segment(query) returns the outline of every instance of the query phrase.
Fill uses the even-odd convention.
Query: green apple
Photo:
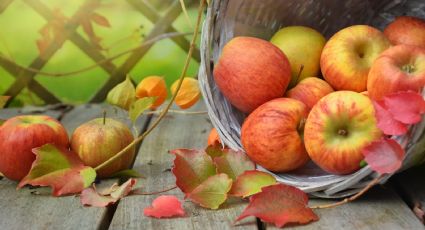
[[[295,86],[298,82],[307,77],[319,76],[320,66],[320,58],[322,50],[326,42],[324,36],[317,31],[311,28],[302,26],[289,26],[281,29],[271,38],[271,42],[283,51],[289,60],[291,67],[291,72],[292,78],[289,87]],[[303,70],[298,77],[301,66],[302,65],[304,66]]]

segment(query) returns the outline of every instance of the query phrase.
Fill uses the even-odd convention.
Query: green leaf
[[[134,178],[143,178],[143,177],[139,172],[132,169],[124,169],[126,170],[122,170],[118,172],[117,172],[110,177],[115,178],[119,178],[123,179]]]
[[[243,197],[244,198],[251,195],[261,192],[261,189],[266,186],[273,185],[277,183],[276,179],[270,174],[263,172],[255,170],[250,170],[252,171],[247,171],[240,175],[233,184],[232,188],[229,194],[233,196]]]
[[[221,204],[225,202],[227,198],[227,194],[231,188],[232,184],[232,180],[227,175],[222,173],[223,174],[218,174],[210,177],[192,191],[188,196],[189,199],[203,207],[213,209],[217,209]]]
[[[135,88],[131,80],[129,75],[127,75],[126,79],[121,83],[117,85],[108,93],[106,101],[110,104],[113,105],[120,107],[128,111],[133,102],[135,98]]]
[[[0,96],[0,109],[4,107],[9,99],[10,99],[10,96]]]
[[[129,112],[129,116],[133,123],[135,123],[137,119],[143,112],[151,107],[155,101],[156,97],[144,97],[133,102],[130,107]]]
[[[33,163],[30,172],[21,181],[17,187],[20,188],[27,184],[35,186],[52,186],[54,196],[59,196],[67,194],[73,194],[80,193],[85,188],[91,185],[94,181],[96,177],[96,173],[94,169],[83,164],[77,154],[67,149],[50,144],[47,144],[32,150],[36,154],[36,159]]]
[[[205,151],[208,155],[214,159],[215,157],[219,157],[223,155],[225,150],[220,146],[222,145],[215,145],[211,146],[208,146],[205,150]]]
[[[236,151],[228,149],[227,149],[223,151],[223,155],[219,157],[214,158],[213,160],[217,168],[217,173],[224,173],[228,175],[232,180],[236,180],[237,177],[241,174],[248,170],[254,170],[255,168],[255,164],[241,151]]]
[[[176,184],[185,194],[189,194],[209,177],[216,174],[216,169],[210,156],[207,155],[204,150],[182,149],[175,149],[170,152],[175,155],[174,165],[172,171],[176,178]]]

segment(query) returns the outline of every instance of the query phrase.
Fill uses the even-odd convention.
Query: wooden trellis
[[[81,35],[77,30],[83,19],[89,17],[100,4],[102,0],[87,0],[64,25],[64,32],[63,36],[56,36],[43,53],[34,58],[28,68],[40,70],[46,65],[51,57],[61,48],[65,41],[69,40],[88,56],[104,70],[108,73],[108,80],[90,100],[90,102],[100,102],[104,100],[109,90],[117,84],[125,79],[126,74],[132,70],[154,44],[148,44],[140,47],[134,50],[121,66],[117,66],[110,61],[102,62],[100,61],[107,59],[99,50],[95,45]],[[4,57],[0,56],[0,66],[12,75],[15,79],[12,85],[6,90],[5,94],[15,98],[25,87],[44,101],[49,104],[62,102],[61,101],[33,78],[38,74],[20,67],[10,60]],[[173,1],[165,12],[162,17],[154,7],[144,0],[125,0],[155,25],[145,38],[146,41],[165,33],[178,32],[172,25],[172,24],[182,12],[179,0]],[[39,0],[21,0],[24,2],[48,22],[54,19],[54,12],[47,6]],[[190,41],[183,37],[172,37],[171,40],[187,52],[190,46]],[[2,0],[0,3],[0,13],[1,13],[15,0]],[[200,61],[199,50],[195,50],[193,58],[199,62]],[[184,1],[190,5],[193,1]]]

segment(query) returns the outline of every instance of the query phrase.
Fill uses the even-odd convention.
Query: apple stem
[[[344,130],[346,129],[341,129],[339,130],[338,131],[338,135],[343,136],[347,136],[348,135],[348,131]]]
[[[202,19],[203,11],[206,1],[207,0],[201,0],[198,9],[197,20],[193,34],[192,40],[191,40],[188,53],[186,58],[183,69],[178,81],[176,92],[171,98],[168,103],[162,111],[158,117],[149,128],[132,142],[106,161],[94,168],[96,172],[100,171],[99,170],[104,168],[123,156],[127,151],[140,142],[159,125],[160,121],[165,117],[168,111],[172,105],[180,89],[187,72],[191,59],[193,51],[195,48],[195,43],[197,39],[200,26]]]
[[[302,64],[301,63],[299,71],[297,75],[295,83],[296,82],[297,83],[299,79],[304,68],[304,65]]]
[[[103,112],[103,125],[107,124],[106,123],[106,115],[107,113],[105,109]]]
[[[350,202],[355,200],[360,197],[368,191],[374,186],[379,183],[382,178],[383,178],[385,174],[382,174],[378,177],[377,177],[373,180],[365,187],[357,193],[354,195],[341,201],[333,203],[322,205],[321,205],[310,207],[312,209],[320,209],[331,208],[339,206]]]

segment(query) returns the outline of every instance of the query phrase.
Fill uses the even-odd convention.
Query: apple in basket
[[[326,41],[323,35],[311,28],[302,26],[289,26],[281,29],[273,35],[270,41],[282,50],[287,57],[290,63],[292,77],[289,86],[291,88],[304,79],[308,77],[314,77],[319,75],[320,67],[320,59],[321,53]],[[303,66],[303,71],[299,74],[301,66]]]
[[[419,18],[408,16],[399,16],[391,23],[385,28],[384,33],[393,45],[403,44],[421,46],[419,47],[425,48],[425,20]]]
[[[309,159],[302,139],[304,123],[307,115],[307,107],[301,102],[297,100],[289,98],[278,98],[265,103],[252,112],[243,123],[241,133],[241,142],[247,154],[254,162],[271,171],[278,172],[284,172],[296,169],[304,165]]]
[[[373,141],[379,139],[382,134],[377,125],[374,108],[371,100],[366,96],[360,93],[349,91],[338,91],[329,94],[321,99],[312,109],[305,124],[304,135],[305,146],[309,156],[318,166],[328,172],[336,174],[346,174],[351,173],[359,169],[363,156],[361,152],[363,148]]]
[[[381,31],[366,25],[354,25],[341,30],[332,36],[326,44],[322,52],[320,63],[321,69],[325,80],[336,90],[349,90],[359,92],[365,91],[366,89],[368,73],[373,62],[379,55],[382,52],[390,46],[390,43]]]
[[[262,104],[270,100],[283,96],[291,78],[290,64],[282,51],[271,43],[262,39],[250,37],[235,37],[225,45],[219,58],[214,68],[213,74],[215,82],[222,93],[230,102],[234,106],[242,112],[249,113]]]
[[[69,147],[69,141],[67,133],[64,127],[55,119],[44,115],[23,115],[8,119],[0,128],[0,172],[2,173],[8,178],[12,180],[18,181],[27,175],[30,170],[32,164],[35,159],[35,155],[32,151],[33,148],[36,148],[48,143],[67,148]]]
[[[311,77],[305,79],[301,81],[293,88],[286,92],[287,97],[299,100],[304,103],[307,107],[309,111],[321,98],[334,91],[328,83],[321,79],[315,77]]]
[[[96,118],[78,127],[73,134],[71,140],[71,150],[77,153],[86,166],[95,167],[109,159],[120,151],[134,140],[132,133],[126,125],[116,120],[109,118]],[[133,161],[135,153],[135,148],[133,147],[120,158],[110,165],[103,169],[97,172],[97,175],[102,178],[108,177],[121,170],[129,168]]]
[[[369,73],[367,89],[371,98],[378,100],[387,95],[399,91],[406,91],[410,90],[414,91],[418,91],[425,86],[425,49],[417,46],[403,45],[399,45],[392,47],[383,52],[373,64]]]

